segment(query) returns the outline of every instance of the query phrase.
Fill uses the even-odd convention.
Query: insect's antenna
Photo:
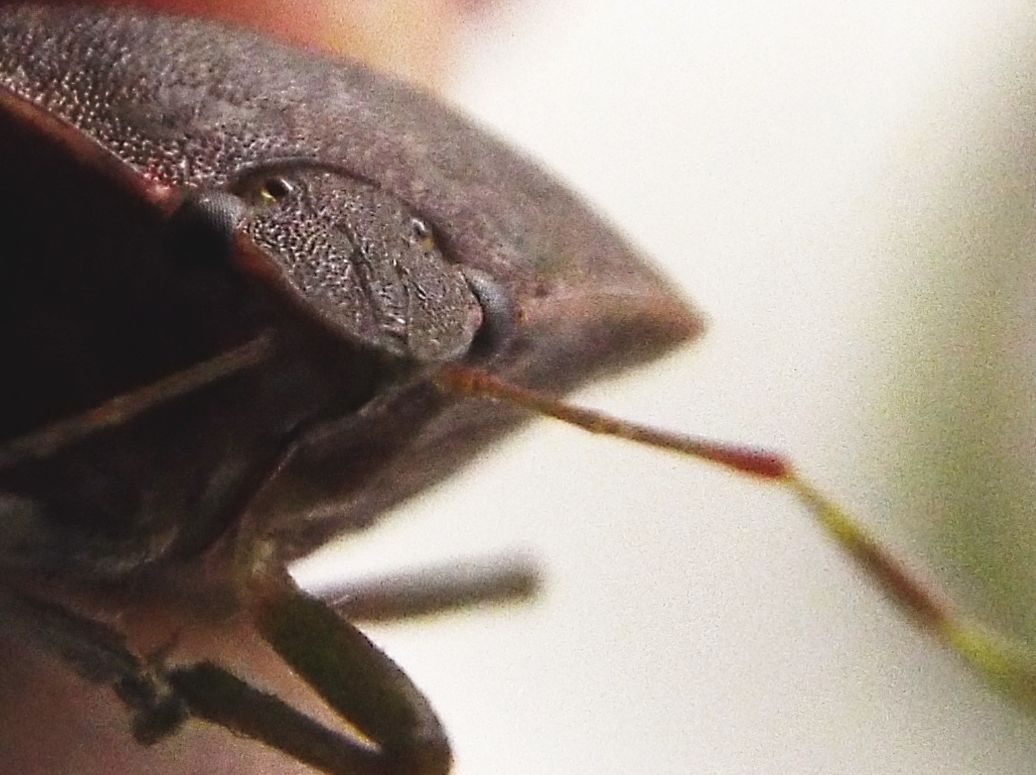
[[[158,406],[261,363],[269,356],[272,348],[272,335],[264,333],[240,346],[161,378],[154,382],[115,397],[99,405],[78,414],[55,421],[24,435],[0,443],[0,469],[31,459],[44,459],[64,447],[105,429],[117,426]]]
[[[567,422],[590,432],[618,437],[715,463],[738,472],[745,473],[785,488],[808,509],[822,528],[870,578],[874,579],[921,628],[956,652],[998,688],[1031,707],[1036,707],[1036,655],[1020,644],[959,613],[915,573],[897,559],[862,524],[800,474],[784,456],[774,452],[655,429],[568,404],[549,395],[508,383],[486,372],[468,367],[446,366],[436,378],[437,384],[447,392],[501,401]]]

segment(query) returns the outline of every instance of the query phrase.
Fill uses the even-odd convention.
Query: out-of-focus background
[[[712,322],[705,340],[657,365],[581,393],[580,401],[653,423],[783,448],[967,609],[1036,642],[1034,418],[1033,201],[1036,190],[1036,13],[1029,2],[946,0],[906,3],[729,2],[518,0],[469,26],[455,44],[456,65],[445,85],[446,96],[556,170],[604,211],[661,264]],[[918,632],[832,548],[791,501],[750,481],[540,422],[456,480],[340,550],[338,566],[355,575],[518,546],[543,560],[549,587],[538,605],[370,630],[434,699],[454,738],[459,773],[1018,773],[1036,771],[1036,724]]]
[[[968,610],[1036,644],[1034,332],[1036,139],[1036,11],[1023,0],[918,0],[912,3],[619,0],[252,1],[146,0],[250,21],[294,39],[385,58],[443,89],[446,97],[559,172],[657,260],[712,321],[703,342],[639,372],[582,392],[580,401],[659,425],[782,448]],[[1036,722],[989,690],[955,658],[924,638],[838,554],[789,498],[728,474],[539,422],[448,484],[298,572],[312,584],[329,574],[358,577],[518,548],[542,560],[548,587],[538,604],[368,630],[430,695],[453,736],[459,775],[686,773],[1022,773],[1036,771]]]

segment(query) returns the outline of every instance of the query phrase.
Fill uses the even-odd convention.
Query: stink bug
[[[522,416],[516,408],[468,401],[438,381],[445,365],[477,365],[521,383],[561,391],[590,375],[651,357],[696,333],[698,320],[655,273],[578,200],[529,163],[420,92],[356,66],[274,45],[248,34],[197,22],[116,12],[13,7],[0,15],[0,74],[9,238],[4,266],[3,349],[8,358],[1,454],[7,604],[5,697],[28,696],[52,670],[29,669],[48,649],[67,664],[53,691],[85,695],[66,702],[65,747],[36,741],[11,718],[4,731],[23,743],[5,747],[8,768],[92,768],[151,769],[164,748],[120,745],[174,739],[202,760],[243,769],[278,755],[329,770],[444,772],[450,759],[444,733],[416,688],[357,631],[293,588],[283,566],[338,533],[367,526],[387,507],[443,477]],[[319,697],[357,729],[370,746],[304,713]],[[280,674],[247,681],[275,652],[287,660]],[[200,717],[266,746],[194,729]],[[97,743],[85,754],[76,740],[93,738]]]
[[[67,14],[20,8],[3,14],[3,122],[9,227],[4,334],[14,377],[6,383],[2,482],[4,494],[4,699],[7,766],[18,771],[181,769],[303,771],[304,763],[332,772],[444,772],[449,760],[442,731],[420,695],[397,668],[325,605],[300,593],[282,573],[283,565],[341,530],[363,528],[390,504],[429,485],[517,420],[519,405],[705,457],[787,484],[923,623],[957,644],[983,642],[895,566],[848,518],[774,456],[671,436],[573,410],[514,383],[556,393],[604,368],[629,364],[691,337],[698,324],[672,291],[599,221],[543,174],[425,97],[357,68],[299,54],[208,25],[91,11]],[[55,695],[61,743],[18,728],[17,704]],[[43,193],[29,184],[41,178],[63,182]],[[504,406],[461,399],[464,394],[507,400]],[[93,737],[85,754],[76,741]]]

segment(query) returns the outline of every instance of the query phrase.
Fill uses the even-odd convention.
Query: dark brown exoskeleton
[[[521,418],[518,408],[464,397],[443,380],[458,367],[478,367],[507,381],[559,393],[594,375],[652,358],[697,333],[698,319],[639,255],[552,178],[430,97],[359,66],[293,50],[235,31],[199,22],[94,10],[61,11],[19,6],[0,10],[0,217],[4,234],[0,276],[0,770],[23,773],[96,772],[378,772],[443,773],[450,767],[446,737],[424,699],[397,667],[331,608],[294,588],[284,566],[339,533],[366,527],[390,506],[449,474]],[[30,726],[43,710],[53,719],[45,731]]]

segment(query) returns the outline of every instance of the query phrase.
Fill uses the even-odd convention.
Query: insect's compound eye
[[[507,345],[515,333],[517,322],[517,310],[513,298],[506,287],[495,278],[484,271],[462,266],[461,271],[482,309],[483,320],[471,346],[470,356],[477,360],[487,360],[500,353]]]
[[[226,255],[235,232],[245,216],[248,206],[240,197],[223,191],[201,192],[188,193],[169,220],[167,225],[171,247],[176,253],[196,262],[203,262]]]
[[[426,222],[414,216],[411,220],[411,241],[421,249],[426,252],[430,252],[436,248],[436,242],[431,228]]]
[[[282,176],[270,176],[261,180],[257,192],[258,199],[265,203],[274,203],[282,200],[291,195],[294,191],[294,185],[286,178]]]

